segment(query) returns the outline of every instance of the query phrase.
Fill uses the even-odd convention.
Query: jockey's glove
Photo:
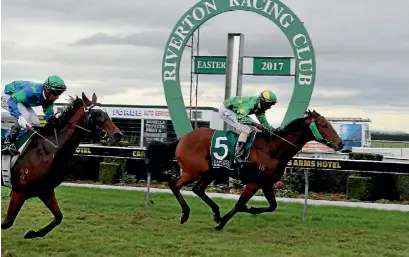
[[[49,117],[48,122],[49,122],[54,126],[58,126],[59,122],[59,119],[55,116],[53,115]]]
[[[254,125],[257,129],[267,132],[270,130],[268,129],[264,126],[263,125],[258,123],[254,123]]]
[[[18,119],[18,121],[19,125],[23,128],[32,128],[31,124],[29,124],[27,120],[22,116],[21,115]]]

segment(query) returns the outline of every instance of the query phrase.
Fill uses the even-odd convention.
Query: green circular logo
[[[308,107],[314,87],[316,68],[314,51],[311,40],[302,22],[286,5],[279,1],[274,0],[202,0],[195,5],[184,14],[179,20],[173,30],[167,42],[163,57],[162,66],[162,80],[166,99],[170,114],[177,137],[181,137],[193,129],[188,118],[181,91],[179,74],[181,58],[186,44],[191,36],[198,27],[208,20],[220,14],[230,11],[236,11],[238,10],[256,13],[270,20],[278,26],[286,36],[292,47],[295,58],[295,73],[296,75],[292,97],[282,124],[286,123],[296,118],[303,116]]]

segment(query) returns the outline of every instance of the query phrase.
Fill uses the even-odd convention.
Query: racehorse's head
[[[309,110],[305,113],[309,116],[307,118],[309,127],[316,141],[326,145],[332,148],[336,151],[343,149],[344,144],[342,140],[331,124],[327,120],[324,116],[322,116],[314,110],[312,112]]]
[[[112,139],[117,143],[122,139],[123,135],[117,127],[112,121],[109,116],[100,106],[97,102],[97,97],[95,93],[92,96],[91,102],[86,95],[82,92],[82,99],[85,105],[85,114],[86,124],[87,128],[92,130],[94,132],[103,133],[107,136]]]

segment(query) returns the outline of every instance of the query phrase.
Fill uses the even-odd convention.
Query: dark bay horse
[[[55,217],[52,222],[38,231],[30,230],[25,234],[24,238],[30,238],[43,237],[62,222],[63,216],[59,208],[55,195],[54,189],[61,184],[66,174],[62,171],[64,167],[75,152],[85,134],[90,132],[103,134],[117,142],[121,139],[122,135],[120,131],[113,123],[108,114],[101,109],[97,103],[97,96],[93,94],[91,102],[82,92],[82,99],[78,97],[72,98],[69,105],[65,107],[58,118],[57,126],[48,123],[43,127],[39,128],[38,133],[55,144],[57,148],[48,141],[34,133],[25,149],[19,156],[11,170],[11,197],[8,208],[7,215],[1,226],[2,229],[7,229],[12,226],[21,208],[26,200],[37,196],[47,207]]]
[[[205,189],[218,175],[212,168],[210,164],[210,148],[214,129],[204,128],[197,128],[172,143],[152,142],[146,149],[150,172],[162,172],[172,159],[176,158],[178,164],[182,171],[182,175],[178,178],[170,181],[169,186],[179,203],[182,209],[181,224],[185,223],[189,219],[190,209],[180,192],[181,187],[198,180],[191,190],[200,197],[213,210],[213,219],[218,225],[216,229],[221,230],[230,219],[238,212],[246,212],[252,214],[257,214],[265,212],[273,212],[277,207],[274,184],[280,179],[284,172],[287,164],[301,149],[307,142],[314,140],[331,147],[336,150],[342,149],[343,143],[341,139],[330,123],[325,118],[315,111],[307,111],[305,117],[295,119],[283,128],[272,132],[261,132],[257,134],[250,152],[249,161],[243,168],[246,172],[255,175],[251,180],[245,182],[244,188],[238,201],[232,210],[221,218],[218,205],[206,195]],[[265,208],[249,208],[245,205],[260,188],[270,205]]]

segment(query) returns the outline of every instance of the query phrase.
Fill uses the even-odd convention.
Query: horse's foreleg
[[[245,212],[247,209],[246,204],[256,192],[260,189],[260,185],[257,183],[252,182],[245,185],[244,189],[238,201],[235,205],[232,210],[222,217],[221,221],[217,227],[216,228],[217,230],[221,230],[232,217],[238,212]]]
[[[188,219],[190,214],[190,208],[186,202],[184,198],[180,192],[180,188],[189,183],[197,179],[198,177],[188,173],[183,173],[183,174],[179,179],[173,180],[169,182],[169,187],[175,196],[179,203],[182,209],[181,224],[185,223]]]
[[[219,223],[221,219],[220,214],[219,206],[212,200],[207,196],[205,192],[206,188],[210,183],[213,180],[207,179],[209,178],[205,178],[200,180],[196,183],[192,189],[193,192],[197,195],[212,209],[213,213],[213,220],[217,223]]]
[[[63,216],[58,205],[55,195],[54,190],[50,193],[39,196],[40,200],[45,204],[52,213],[54,216],[54,218],[52,222],[43,228],[37,231],[31,230],[27,231],[24,237],[24,238],[29,239],[39,237],[43,237],[46,235],[62,222]]]
[[[2,229],[6,229],[10,228],[13,224],[20,210],[24,203],[25,199],[25,194],[22,192],[16,192],[12,191],[6,218],[5,219],[2,223],[1,226]]]
[[[263,193],[265,197],[269,203],[269,206],[265,208],[257,208],[251,207],[246,209],[246,212],[254,215],[266,212],[272,212],[277,208],[277,204],[275,196],[275,191],[274,184],[267,184],[269,185],[265,185],[262,187]]]

